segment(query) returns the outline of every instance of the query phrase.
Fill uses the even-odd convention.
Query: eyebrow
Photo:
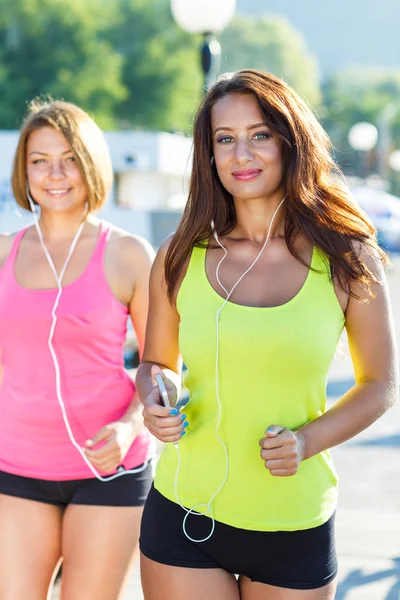
[[[247,130],[251,130],[260,127],[268,127],[268,126],[265,122],[261,122],[256,124],[248,126],[247,129]],[[214,133],[216,133],[221,130],[228,131],[233,131],[234,129],[235,128],[227,127],[219,127],[214,130]]]
[[[43,156],[47,156],[48,154],[43,152],[37,151],[33,151],[29,153],[29,157],[30,156],[33,154],[38,154]],[[62,155],[64,155],[70,153],[72,153],[72,150],[67,150],[62,153]]]

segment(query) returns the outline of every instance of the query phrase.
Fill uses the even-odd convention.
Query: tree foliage
[[[109,38],[113,45],[124,58],[123,75],[123,82],[128,90],[128,95],[120,105],[118,111],[119,120],[137,127],[166,130],[189,130],[194,110],[200,98],[201,80],[196,39],[180,30],[173,20],[169,7],[169,0],[116,0],[116,11],[118,18],[109,32]]]
[[[121,80],[122,58],[101,35],[113,16],[106,3],[95,0],[70,0],[67,4],[61,0],[14,0],[13,4],[6,0],[0,0],[0,128],[14,128],[18,126],[26,110],[26,103],[35,96],[47,94],[75,102],[90,111],[104,127],[112,124],[115,105],[125,97],[126,91]]]
[[[324,108],[321,112],[322,121],[338,151],[337,156],[343,167],[352,170],[356,159],[355,153],[350,149],[348,142],[348,133],[351,127],[358,122],[365,121],[372,123],[380,129],[382,123],[382,119],[386,119],[391,131],[392,149],[396,147],[400,148],[400,69],[382,69],[353,66],[329,78],[322,87]]]
[[[234,18],[221,37],[223,59],[222,66],[224,71],[234,71],[246,68],[256,68],[264,70],[284,79],[310,104],[315,106],[319,104],[321,98],[318,79],[317,63],[315,57],[309,53],[303,38],[284,18],[270,15],[255,17],[241,15]]]
[[[353,66],[329,78],[323,85],[324,110],[323,117],[327,128],[337,131],[336,137],[347,133],[352,125],[360,121],[366,121],[377,124],[380,115],[385,107],[393,103],[397,104],[400,96],[400,69],[385,69],[369,68]]]
[[[64,0],[0,0],[0,128],[11,129],[18,127],[26,111],[27,102],[39,95],[50,95],[77,103],[91,114],[103,128],[135,128],[190,132],[194,112],[201,98],[203,85],[199,51],[202,38],[182,32],[172,19],[168,0],[70,0],[66,4]],[[267,17],[260,18],[241,17],[234,20],[222,36],[223,56],[222,70],[236,70],[244,67],[263,68],[283,77],[312,104],[319,100],[315,61],[308,53],[300,36],[282,19]]]

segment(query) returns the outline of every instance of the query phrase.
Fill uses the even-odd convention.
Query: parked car
[[[377,230],[378,240],[381,246],[385,249],[391,252],[400,252],[400,198],[382,191],[373,188],[360,186],[351,189],[355,199],[372,221]]]

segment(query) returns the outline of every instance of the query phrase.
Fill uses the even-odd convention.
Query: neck
[[[53,211],[48,211],[42,210],[39,221],[40,229],[41,229],[44,240],[48,242],[60,242],[73,239],[79,227],[83,221],[92,221],[92,216],[87,216],[87,210],[86,206],[83,206],[70,213],[56,213]]]
[[[263,244],[270,230],[270,238],[279,237],[284,237],[285,212],[285,202],[278,208],[284,196],[280,194],[266,202],[265,199],[255,200],[248,202],[235,202],[235,206],[237,221],[235,232],[236,236],[247,239],[253,242]]]

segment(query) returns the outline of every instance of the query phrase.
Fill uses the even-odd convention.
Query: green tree
[[[101,126],[110,128],[114,123],[115,105],[127,95],[121,80],[122,58],[104,38],[103,33],[113,19],[112,2],[106,4],[100,0],[69,0],[68,4],[61,0],[14,0],[13,4],[6,0],[0,0],[0,128],[14,128],[18,126],[26,110],[26,103],[35,96],[47,94],[77,103],[92,114]]]
[[[400,69],[382,69],[353,66],[327,79],[322,86],[324,109],[322,115],[327,128],[336,132],[335,136],[339,140],[345,135],[353,124],[359,121],[367,121],[376,123],[380,113],[385,107],[393,102],[397,102],[400,95]]]
[[[284,79],[310,104],[314,106],[318,105],[321,99],[318,78],[317,63],[315,57],[310,54],[301,35],[284,18],[267,15],[256,17],[237,15],[221,35],[222,55],[222,71],[234,71],[247,68],[262,69]]]
[[[28,101],[38,95],[48,94],[75,102],[91,113],[102,127],[133,127],[190,132],[194,112],[201,98],[202,80],[199,52],[201,38],[181,31],[172,19],[168,0],[69,0],[67,5],[64,0],[16,0],[11,4],[6,0],[0,0],[0,128],[14,128],[19,125]],[[311,103],[319,102],[314,59],[308,55],[302,40],[282,19],[242,17],[235,20],[223,35],[223,70],[234,70],[244,67],[264,68],[284,77]]]
[[[117,0],[118,7],[116,11],[118,17],[110,30],[108,38],[123,57],[123,82],[128,91],[128,96],[119,104],[118,115],[122,126],[133,126],[147,129],[176,130],[190,131],[193,114],[201,95],[201,76],[196,38],[180,30],[174,22],[169,10],[169,0]]]
[[[360,121],[366,121],[378,126],[384,110],[388,106],[397,104],[399,108],[390,125],[393,147],[400,147],[400,69],[382,69],[353,66],[329,78],[322,86],[323,98],[323,108],[321,112],[322,122],[330,135],[337,150],[337,158],[345,171],[352,172],[356,169],[357,156],[348,145],[348,133],[352,125]],[[374,156],[371,156],[371,167],[374,168]]]

